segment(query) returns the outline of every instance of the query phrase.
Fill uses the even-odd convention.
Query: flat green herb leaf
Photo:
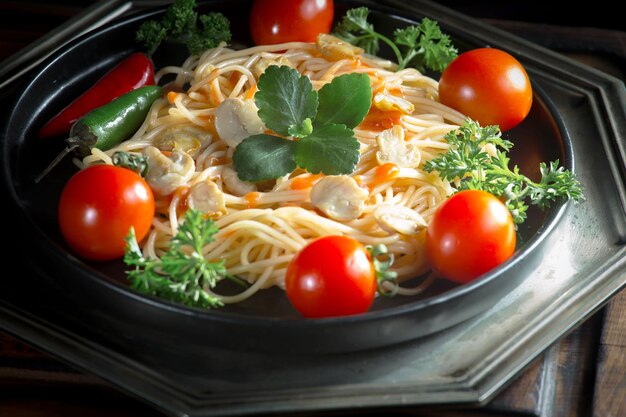
[[[303,168],[312,173],[318,173],[322,172],[328,175],[348,174],[353,172],[359,159],[359,150],[360,146],[358,141],[354,136],[354,132],[350,129],[343,125],[333,124],[317,127],[312,134],[298,141],[295,148],[295,159],[298,165]]]
[[[311,119],[307,118],[299,125],[293,125],[289,127],[288,131],[288,135],[294,137],[301,138],[311,134],[313,130],[313,125]]]
[[[248,137],[237,146],[233,155],[233,163],[240,179],[244,181],[248,181],[257,182],[277,178],[293,171],[296,167],[294,160],[294,148],[295,142],[275,136],[269,135],[261,134]]]
[[[349,9],[346,14],[334,30],[334,35],[345,41],[362,48],[369,54],[376,55],[379,49],[379,38],[373,28],[372,24],[368,22],[369,9],[366,7],[360,7]]]
[[[376,31],[373,26],[368,20],[369,10],[365,7],[350,9],[336,27],[333,34],[343,40],[364,49],[367,53],[375,55],[379,49],[379,41],[385,43],[395,55],[398,63],[398,71],[412,65],[422,71],[426,68],[437,71],[442,71],[457,55],[457,51],[452,44],[450,38],[441,32],[438,23],[425,17],[420,24],[398,29],[394,32],[394,40]]]
[[[255,102],[259,110],[258,115],[268,128],[282,136],[291,136],[290,131],[302,135],[310,126],[310,121],[314,119],[318,105],[318,97],[308,77],[302,75],[295,69],[285,66],[269,66],[258,80],[258,91],[255,96]]]
[[[319,90],[319,105],[317,115],[315,121],[316,126],[331,124],[341,124],[345,125],[349,128],[353,128],[360,124],[367,114],[370,108],[372,99],[372,93],[369,76],[365,74],[345,74],[333,79],[332,82],[325,85]]]

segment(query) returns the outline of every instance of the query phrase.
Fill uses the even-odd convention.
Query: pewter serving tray
[[[253,317],[247,309],[209,313],[186,309],[136,294],[106,275],[117,272],[116,266],[86,265],[67,252],[54,229],[53,218],[47,212],[56,204],[55,195],[71,168],[49,183],[49,194],[24,184],[35,169],[26,163],[25,153],[38,150],[34,165],[45,160],[55,145],[34,145],[28,133],[46,114],[41,100],[54,104],[55,93],[26,94],[61,64],[71,71],[71,58],[88,53],[83,45],[98,45],[103,58],[93,68],[76,75],[79,84],[97,78],[95,70],[110,66],[129,46],[110,46],[120,32],[124,34],[146,16],[126,16],[65,46],[22,78],[24,89],[3,90],[2,105],[11,114],[1,125],[3,195],[8,196],[11,213],[23,237],[10,253],[24,268],[21,274],[0,281],[0,327],[52,353],[108,380],[171,415],[199,416],[430,404],[479,404],[490,398],[548,346],[595,311],[626,284],[626,95],[623,82],[520,39],[432,3],[387,1],[381,6],[359,1],[378,11],[378,20],[389,27],[426,16],[437,20],[462,48],[490,45],[510,51],[524,64],[536,89],[535,106],[526,127],[515,131],[518,163],[525,167],[554,154],[578,175],[587,198],[583,203],[559,205],[544,215],[535,214],[535,222],[522,231],[525,241],[512,261],[468,286],[440,288],[418,300],[379,306],[362,317],[336,320],[304,321],[265,307],[260,317]],[[142,3],[121,3],[110,13],[136,9]],[[225,2],[207,2],[203,8],[220,7]],[[247,2],[229,2],[230,7],[248,7]],[[245,30],[246,22],[233,22],[236,30]],[[66,88],[78,88],[67,80]],[[24,109],[32,109],[32,114],[24,116]]]

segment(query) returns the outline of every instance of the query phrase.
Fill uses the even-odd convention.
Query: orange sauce
[[[395,164],[391,163],[384,163],[376,168],[373,178],[372,182],[369,184],[369,188],[373,188],[379,185],[389,181],[398,176],[399,172],[399,168]]]
[[[177,214],[179,217],[183,215],[189,208],[188,206],[187,197],[189,193],[190,188],[186,186],[181,186],[176,189],[173,194],[171,199],[178,198],[176,209]]]
[[[238,71],[232,71],[229,76],[228,79],[232,86],[234,87],[237,83],[241,77],[241,73]]]
[[[223,156],[225,157],[216,158],[214,157],[210,159],[210,165],[212,166],[221,165],[225,165],[231,162],[231,160],[229,157]]]
[[[255,191],[256,192],[251,192],[247,193],[244,197],[245,202],[246,200],[247,208],[254,208],[256,207],[258,203],[258,199],[260,198],[260,193]]]
[[[293,179],[290,186],[292,190],[302,190],[310,188],[314,185],[314,183],[324,176],[321,174],[315,174],[307,177],[300,177]]]
[[[390,128],[400,123],[401,112],[393,111],[382,111],[372,105],[368,114],[360,125],[359,128],[375,131],[382,131]]]

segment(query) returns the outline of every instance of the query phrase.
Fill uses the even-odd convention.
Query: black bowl
[[[564,204],[543,212],[531,210],[528,221],[519,230],[519,248],[509,261],[470,284],[458,285],[442,279],[436,281],[423,295],[412,297],[378,298],[369,313],[349,317],[309,320],[301,319],[290,305],[282,290],[267,290],[242,303],[211,311],[188,308],[138,293],[129,288],[125,280],[121,261],[99,263],[87,262],[74,256],[60,236],[56,220],[56,209],[62,187],[76,169],[67,159],[39,184],[32,180],[63,147],[62,140],[39,140],[35,134],[45,122],[125,56],[140,48],[132,40],[140,23],[159,15],[162,10],[127,17],[79,38],[57,52],[43,63],[24,86],[2,128],[2,150],[3,186],[21,214],[18,226],[26,238],[40,267],[47,272],[40,279],[50,279],[75,301],[76,314],[92,324],[92,329],[105,333],[112,322],[133,323],[134,327],[167,337],[174,334],[189,345],[246,350],[300,353],[348,352],[387,346],[436,332],[462,322],[491,307],[516,287],[541,260],[544,241],[564,212]],[[557,111],[531,77],[535,87],[534,103],[527,119],[504,136],[518,144],[512,151],[512,159],[529,177],[538,176],[538,162],[558,159],[570,170],[573,164],[570,143]],[[246,19],[239,18],[250,5],[245,1],[202,3],[202,10],[220,10],[232,19],[236,41],[246,44],[250,42]],[[403,17],[369,4],[378,31],[390,33],[397,27],[413,22],[422,16]],[[164,49],[154,57],[156,67],[180,63],[179,51],[173,54]],[[466,35],[451,32],[454,40],[463,49],[482,46]],[[348,6],[340,4],[336,15],[340,17]]]

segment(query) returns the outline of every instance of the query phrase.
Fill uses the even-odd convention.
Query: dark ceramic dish
[[[469,318],[491,306],[519,284],[541,255],[541,243],[559,218],[563,207],[559,206],[545,212],[533,211],[528,222],[520,230],[521,245],[510,261],[474,282],[459,286],[440,279],[424,294],[418,297],[379,298],[369,313],[352,317],[317,320],[304,320],[298,317],[280,289],[264,291],[243,303],[211,311],[190,309],[138,294],[127,287],[121,261],[106,263],[88,263],[73,256],[60,237],[56,221],[56,207],[62,187],[75,169],[68,159],[38,185],[32,180],[63,146],[62,139],[41,141],[36,136],[37,130],[61,108],[123,57],[138,48],[132,40],[141,21],[157,16],[161,12],[151,12],[120,21],[82,37],[52,56],[35,72],[35,76],[25,85],[4,128],[3,155],[4,179],[12,200],[26,214],[30,237],[44,254],[42,261],[56,282],[87,305],[110,312],[120,320],[134,323],[140,328],[149,328],[167,333],[176,332],[189,343],[241,349],[258,349],[270,351],[311,352],[354,351],[390,345],[444,329]],[[534,103],[528,119],[505,135],[518,144],[514,149],[513,159],[528,175],[536,175],[539,161],[560,160],[570,170],[573,165],[570,143],[556,110],[542,91],[540,83],[533,79],[535,87]],[[229,2],[215,7],[229,16],[234,24],[233,32],[238,42],[250,44],[244,22],[233,12],[245,6]],[[405,23],[401,17],[375,12],[374,21],[378,30],[388,33]],[[154,58],[156,67],[181,63],[181,58],[163,51]],[[464,48],[481,46],[453,32],[457,44]],[[216,341],[214,334],[224,335]],[[344,15],[340,6],[337,16]]]
[[[520,247],[511,261],[469,285],[456,286],[441,280],[420,297],[377,300],[371,312],[355,317],[304,321],[293,312],[281,290],[268,290],[245,303],[212,312],[190,309],[132,292],[124,281],[121,262],[94,264],[83,262],[68,251],[57,230],[55,212],[60,190],[75,169],[68,160],[39,186],[31,180],[62,147],[61,141],[38,141],[34,132],[53,114],[121,58],[137,48],[131,40],[139,23],[162,12],[130,15],[73,41],[10,87],[0,91],[0,103],[6,115],[0,126],[0,153],[3,197],[8,203],[7,259],[18,268],[0,278],[0,328],[106,379],[173,416],[205,416],[433,404],[480,403],[490,398],[539,353],[595,310],[626,284],[626,97],[623,82],[521,39],[427,1],[388,0],[377,2],[337,2],[337,17],[349,6],[366,4],[373,10],[376,26],[385,32],[427,16],[439,21],[461,49],[489,45],[510,51],[526,66],[536,94],[529,118],[506,135],[515,142],[512,158],[527,175],[534,176],[539,162],[558,159],[581,180],[587,200],[580,204],[558,205],[545,212],[533,211],[520,232]],[[203,2],[203,10],[220,9],[230,16],[238,42],[247,43],[247,0]],[[163,53],[155,57],[157,67],[179,58]],[[105,6],[126,10],[129,2],[110,0]]]

